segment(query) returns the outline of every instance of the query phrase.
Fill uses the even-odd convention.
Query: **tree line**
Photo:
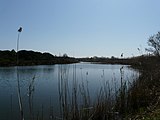
[[[79,62],[74,58],[72,57],[68,57],[67,53],[62,56],[55,56],[49,53],[44,53],[32,51],[22,50],[17,52],[14,50],[9,51],[11,50],[0,50],[0,66],[13,66],[18,65],[22,66],[31,65],[44,65],[61,64],[66,64]]]
[[[116,58],[112,56],[111,58],[99,57],[83,58],[78,58],[68,57],[68,55],[67,54],[63,54],[63,56],[55,56],[49,53],[44,53],[32,51],[22,50],[17,52],[14,50],[8,51],[10,50],[3,50],[5,51],[0,50],[0,66],[6,66],[25,65],[45,65],[60,64],[75,63],[80,61],[87,62],[98,62],[110,64],[135,64],[139,65],[139,63],[146,61],[146,56],[147,58],[149,57],[144,55],[135,57],[124,59],[126,58]],[[148,41],[147,41],[149,48],[146,48],[146,52],[147,50],[150,54],[148,55],[151,55],[150,58],[154,58],[153,57],[159,60],[160,56],[160,32],[158,32],[158,33],[149,37]]]

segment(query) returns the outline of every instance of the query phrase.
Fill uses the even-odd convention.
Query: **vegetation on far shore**
[[[49,53],[43,53],[39,52],[31,51],[24,50],[18,51],[18,53],[14,50],[8,51],[10,50],[3,50],[5,51],[0,51],[0,66],[16,66],[17,64],[17,58],[18,60],[18,65],[22,66],[33,65],[45,65],[62,64],[66,64],[79,62],[74,58],[72,57],[68,57],[67,54],[65,54],[62,56],[55,56]]]
[[[150,62],[154,62],[156,63],[158,59],[154,56],[143,56],[145,55],[135,57],[127,58],[116,58],[112,56],[111,58],[100,57],[82,58],[78,58],[70,57],[66,54],[65,54],[61,56],[55,56],[49,53],[44,53],[32,51],[23,50],[16,52],[14,51],[16,50],[3,50],[5,51],[0,50],[0,66],[16,66],[17,64],[17,58],[18,60],[18,65],[22,66],[35,65],[48,65],[61,64],[65,64],[81,62],[87,62],[105,64],[118,64],[127,65],[138,66],[136,67],[141,66],[150,61]],[[153,60],[155,61],[152,61]]]

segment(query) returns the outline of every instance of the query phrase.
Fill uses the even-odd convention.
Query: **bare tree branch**
[[[146,48],[146,51],[150,52],[157,56],[160,56],[160,32],[158,32],[158,33],[154,35],[149,38],[147,44],[148,42],[148,46],[150,46],[150,48]]]

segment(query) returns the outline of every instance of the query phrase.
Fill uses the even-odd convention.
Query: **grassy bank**
[[[129,103],[132,103],[127,107],[129,108],[127,114],[126,118],[139,119],[155,119],[159,120],[160,118],[160,96],[160,62],[158,57],[143,57],[145,58],[141,58],[141,65],[137,66],[137,65],[132,67],[139,69],[141,72],[141,74],[138,80],[133,84],[131,88],[128,92],[128,97]]]

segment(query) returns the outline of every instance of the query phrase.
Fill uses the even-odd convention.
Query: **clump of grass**
[[[67,120],[75,120],[84,119],[89,116],[89,104],[88,100],[89,96],[88,97],[83,81],[81,85],[79,85],[77,80],[76,77],[76,67],[74,64],[73,69],[73,75],[72,88],[69,88],[68,74],[66,69],[62,68],[62,66],[60,66],[59,77],[59,96],[61,109],[61,113],[62,119]],[[79,105],[80,99],[82,100],[82,105]],[[78,88],[79,86],[79,90]]]
[[[33,107],[33,94],[35,87],[34,89],[35,76],[34,76],[30,82],[28,88],[28,98],[29,96],[28,100],[29,108],[29,112],[30,120],[34,120],[34,116]]]
[[[141,72],[139,78],[136,79],[130,86],[129,90],[127,90],[126,99],[126,103],[127,103],[125,108],[127,112],[126,112],[124,117],[125,117],[128,119],[154,119],[152,118],[156,119],[154,115],[153,117],[154,112],[156,114],[154,111],[158,111],[156,110],[160,108],[160,96],[159,91],[160,91],[159,87],[160,83],[159,64],[158,66],[159,62],[156,60],[159,58],[155,58],[151,57],[152,58],[146,58],[142,59],[144,60],[141,66],[137,67],[139,68]],[[153,63],[150,61],[156,61],[158,62]]]

